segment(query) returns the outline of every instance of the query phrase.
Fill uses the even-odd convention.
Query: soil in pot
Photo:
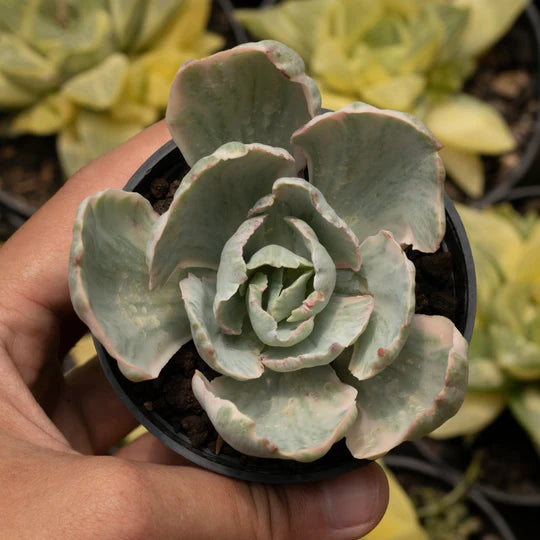
[[[246,466],[257,468],[257,464],[264,464],[264,468],[275,468],[282,471],[288,467],[293,471],[297,470],[299,463],[249,457],[239,453],[222,441],[194,396],[191,387],[191,381],[195,368],[200,371],[210,380],[219,374],[210,369],[199,356],[192,341],[181,349],[166,365],[158,378],[151,381],[132,383],[126,379],[122,384],[136,405],[157,414],[167,422],[175,432],[186,435],[194,448],[237,457]],[[442,315],[451,319],[455,318],[457,300],[455,291],[453,262],[451,253],[442,249],[434,254],[426,254],[408,249],[406,254],[415,265],[417,273],[416,298],[417,313]],[[142,193],[152,204],[155,211],[161,214],[167,210],[171,203],[175,192],[180,184],[180,179],[189,169],[185,168],[176,171],[173,177],[162,177],[152,180],[147,190]],[[351,457],[342,441],[336,446],[338,455],[343,455],[347,461],[351,461]]]

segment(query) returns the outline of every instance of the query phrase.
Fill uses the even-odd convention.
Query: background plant
[[[209,16],[210,0],[3,0],[0,4],[0,109],[5,110],[0,125],[0,133],[10,136],[25,134],[46,135],[58,134],[57,145],[60,159],[66,175],[70,175],[93,158],[111,149],[161,117],[166,106],[169,86],[179,65],[187,60],[209,54],[222,46],[222,38],[205,30]]]
[[[464,82],[475,70],[479,56],[494,44],[510,27],[528,2],[524,0],[286,0],[276,6],[261,10],[237,9],[236,15],[252,34],[260,38],[277,39],[298,50],[308,64],[308,70],[321,87],[324,107],[337,110],[351,101],[360,100],[378,107],[411,112],[421,118],[445,147],[441,152],[447,171],[466,193],[474,197],[483,194],[484,172],[480,154],[496,155],[512,150],[515,142],[503,118],[492,106],[462,92]]]
[[[527,432],[540,453],[540,219],[535,211],[522,216],[506,204],[489,209],[477,210],[461,206],[459,210],[471,243],[477,274],[478,307],[476,321],[469,353],[470,365],[468,394],[459,413],[432,435],[443,438],[477,433],[494,420],[506,406]]]

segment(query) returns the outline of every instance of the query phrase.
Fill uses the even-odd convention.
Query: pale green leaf
[[[207,413],[212,423],[225,441],[237,450],[247,455],[285,459],[292,459],[303,462],[310,462],[324,455],[344,434],[356,417],[355,397],[357,391],[340,381],[330,366],[321,366],[310,369],[286,373],[276,373],[267,369],[259,379],[240,382],[228,377],[217,377],[210,382],[199,372],[195,373],[192,386],[196,397]]]
[[[192,337],[197,350],[205,362],[216,371],[239,380],[253,379],[262,375],[264,369],[260,361],[259,356],[262,345],[250,330],[245,330],[241,336],[234,336],[223,334],[213,315],[212,307],[216,289],[215,281],[200,279],[193,274],[179,282],[186,310],[190,323]]]
[[[153,224],[157,217],[149,202],[139,194],[117,190],[107,190],[84,200],[79,208],[75,222],[70,259],[69,276],[70,294],[75,311],[109,353],[118,361],[119,368],[125,376],[133,380],[138,380],[155,378],[174,353],[191,338],[189,324],[179,290],[177,281],[172,280],[162,288],[150,291],[148,285],[149,278],[145,257],[145,248]]]
[[[324,114],[315,118],[293,135],[293,142],[303,148],[307,155],[310,181],[324,193],[327,201],[361,241],[383,229],[390,231],[399,244],[412,244],[415,248],[425,252],[435,252],[443,238],[445,227],[443,192],[444,169],[438,153],[439,144],[421,123],[410,115],[393,111],[380,110],[362,103],[355,103],[337,112]]]
[[[382,231],[376,235],[367,238],[360,246],[363,263],[359,275],[366,280],[368,289],[375,299],[375,307],[365,333],[356,341],[349,368],[352,374],[359,380],[369,379],[389,366],[400,352],[409,334],[410,324],[414,314],[415,304],[415,269],[413,264],[388,232]]]
[[[290,144],[290,137],[293,131],[301,126],[318,113],[320,106],[320,94],[313,81],[305,75],[303,61],[294,51],[277,42],[263,41],[241,45],[229,50],[217,53],[204,59],[185,63],[178,72],[172,86],[166,115],[168,126],[174,139],[188,163],[192,165],[199,159],[211,153],[227,141],[238,141],[244,143],[261,143],[284,148],[300,159],[300,153]]]

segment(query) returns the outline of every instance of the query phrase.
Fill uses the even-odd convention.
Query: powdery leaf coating
[[[275,179],[293,170],[295,166],[293,158],[284,150],[259,144],[244,144],[234,142],[223,145],[212,154],[198,161],[184,178],[168,211],[156,221],[147,250],[147,258],[150,271],[151,287],[163,284],[178,267],[182,268],[194,266],[217,268],[223,246],[244,220],[253,203],[269,192]]]
[[[360,249],[364,263],[359,275],[366,280],[369,292],[374,296],[375,307],[366,330],[361,340],[356,341],[349,369],[357,379],[362,380],[372,377],[390,365],[401,350],[409,334],[409,326],[414,314],[415,306],[415,268],[389,232],[381,231],[376,235],[369,237],[361,244]]]
[[[195,396],[202,405],[216,429],[225,441],[237,450],[251,456],[276,458],[310,462],[324,455],[336,441],[340,440],[356,418],[355,389],[341,382],[329,366],[320,366],[307,370],[284,373],[278,373],[268,370],[258,379],[242,382],[226,377],[219,377],[209,382],[199,371],[194,375],[192,385]]]
[[[301,153],[291,145],[290,135],[319,112],[321,100],[318,89],[313,81],[304,74],[304,62],[297,53],[280,43],[269,40],[256,43],[247,43],[200,60],[187,62],[179,70],[172,84],[166,117],[170,132],[189,165],[193,165],[201,158],[212,153],[223,144],[229,141],[239,141],[245,143],[257,142],[287,149],[300,161]]]
[[[398,357],[382,372],[368,380],[355,382],[355,378],[340,370],[341,379],[358,389],[357,403],[358,417],[346,436],[348,448],[356,458],[376,459],[405,440],[417,439],[429,433],[455,414],[464,400],[467,383],[467,342],[449,319],[438,316],[414,315],[409,337]]]
[[[374,299],[370,296],[345,296],[334,294],[325,308],[315,319],[314,330],[307,339],[292,347],[284,348],[274,347],[266,348],[262,355],[263,364],[270,369],[283,372],[296,370],[315,366],[328,364],[337,358],[345,348],[354,343],[364,331],[374,306]]]
[[[318,239],[326,248],[337,268],[350,268],[354,270],[359,270],[361,265],[359,243],[355,235],[348,226],[336,213],[327,202],[322,192],[305,180],[300,178],[280,178],[274,183],[271,196],[265,197],[259,201],[250,212],[253,215],[260,213],[271,212],[286,213],[307,222],[316,234]]]
[[[157,217],[149,202],[139,194],[115,190],[107,190],[85,199],[79,208],[75,222],[70,259],[69,286],[74,309],[94,335],[117,361],[120,369],[131,381],[156,378],[163,367],[180,347],[191,339],[189,323],[178,288],[178,282],[171,281],[163,287],[150,291],[148,287],[148,272],[145,259],[146,242]]]
[[[198,352],[207,364],[220,373],[242,380],[257,378],[263,373],[263,367],[258,357],[262,346],[253,334],[245,330],[242,336],[233,336],[222,333],[218,324],[213,315],[212,305],[216,292],[215,282],[205,279],[201,280],[195,276],[191,275],[179,283],[191,327],[191,334]]]
[[[377,109],[362,103],[354,103],[337,112],[320,115],[295,132],[292,137],[293,142],[303,148],[307,156],[310,181],[323,192],[328,202],[354,232],[360,241],[384,229],[390,231],[400,244],[411,244],[414,248],[424,252],[437,251],[445,231],[445,217],[443,199],[444,166],[437,152],[441,147],[425,126],[409,114]]]

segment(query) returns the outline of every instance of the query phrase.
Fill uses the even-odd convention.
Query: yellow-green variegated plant
[[[206,31],[211,0],[1,0],[0,5],[0,108],[3,112],[0,128],[2,134],[10,136],[25,134],[45,135],[58,134],[57,144],[61,163],[66,174],[70,175],[98,155],[111,149],[162,116],[167,103],[169,86],[179,65],[187,59],[203,56],[221,47],[222,38]]]
[[[276,6],[262,10],[238,9],[236,15],[252,34],[259,38],[279,40],[300,51],[308,66],[308,70],[322,90],[324,107],[337,110],[351,101],[360,100],[378,107],[410,112],[419,117],[445,146],[441,153],[448,173],[469,196],[478,197],[484,192],[484,170],[480,155],[498,155],[514,149],[515,141],[503,118],[493,107],[461,91],[465,80],[474,72],[477,58],[505,34],[527,3],[527,0],[285,0]]]
[[[469,391],[463,406],[457,415],[433,434],[443,438],[477,433],[493,421],[506,405],[527,432],[540,453],[540,221],[536,214],[520,215],[507,205],[492,209],[480,210],[458,207],[471,244],[477,273],[478,309],[470,350]]]

